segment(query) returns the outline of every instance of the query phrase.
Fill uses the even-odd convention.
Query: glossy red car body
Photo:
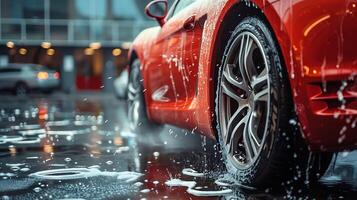
[[[303,134],[311,149],[315,151],[328,150],[339,150],[357,147],[357,27],[357,0],[313,0],[254,0],[247,2],[235,0],[196,0],[188,6],[173,16],[168,15],[164,25],[144,30],[135,40],[131,50],[130,59],[139,58],[142,64],[142,75],[144,79],[145,97],[149,118],[154,122],[170,124],[200,132],[210,137],[215,138],[214,102],[215,94],[216,74],[224,48],[230,33],[244,16],[257,14],[263,16],[270,26],[280,50],[289,76],[291,91]]]

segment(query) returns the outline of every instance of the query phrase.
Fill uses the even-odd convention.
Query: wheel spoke
[[[233,155],[235,155],[237,152],[236,153],[238,142],[243,135],[244,127],[240,132],[239,130],[243,125],[245,126],[247,123],[248,122],[250,113],[249,113],[243,117],[238,123],[239,124],[235,125],[233,130],[232,131],[230,135],[228,135],[229,143],[227,143],[229,146],[229,152]]]
[[[247,106],[241,106],[233,115],[229,120],[226,131],[227,131],[226,137],[225,138],[226,144],[232,143],[231,142],[233,138],[236,138],[235,135],[240,133],[237,133],[238,130],[241,125],[246,123],[247,119],[243,112],[245,112],[247,108]]]
[[[253,130],[253,125],[254,127],[253,120],[254,116],[252,113],[249,118],[249,120],[247,124],[247,131],[249,135],[251,144],[251,148],[252,148],[255,155],[256,155],[260,146],[260,144],[256,135]]]
[[[246,91],[248,90],[247,86],[243,84],[244,83],[238,81],[238,78],[235,74],[234,76],[233,69],[237,66],[234,64],[228,64],[225,69],[223,73],[224,76],[227,81],[234,86],[244,91]]]
[[[252,142],[251,137],[249,131],[249,123],[246,123],[243,132],[243,144],[245,149],[246,155],[246,159],[250,161],[251,162],[256,154],[257,150],[255,149],[255,145],[252,145]],[[250,119],[250,116],[249,117]]]
[[[246,104],[247,100],[242,97],[241,97],[236,94],[238,92],[236,91],[228,84],[224,82],[222,82],[222,89],[223,93],[227,95],[229,97],[233,99],[239,103],[239,105]]]
[[[267,69],[265,68],[260,74],[258,77],[253,77],[253,79],[251,85],[254,91],[255,90],[256,90],[262,87],[263,86],[267,85],[269,76],[268,75]]]
[[[253,44],[253,40],[248,36],[250,35],[243,35],[241,41],[240,49],[239,54],[239,65],[241,74],[246,85],[249,85],[250,80],[250,76],[247,64],[248,57],[251,50]]]
[[[135,93],[134,94],[138,92],[138,89],[136,88],[134,88],[133,84],[129,83],[128,88],[128,89],[131,93]]]
[[[133,85],[134,84],[129,83],[128,86],[128,99],[133,101],[135,98],[136,94],[137,94],[139,89],[135,89]]]
[[[266,88],[255,94],[254,99],[255,103],[257,101],[268,101],[269,97],[269,88],[270,87]]]

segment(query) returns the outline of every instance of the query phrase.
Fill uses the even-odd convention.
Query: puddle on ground
[[[282,199],[293,196],[288,189],[282,193],[275,193],[270,190],[264,191],[259,191],[241,186],[228,174],[224,171],[223,164],[215,147],[215,142],[193,134],[189,131],[168,127],[163,128],[161,132],[155,133],[148,132],[136,133],[130,131],[126,117],[126,104],[110,97],[104,101],[98,100],[82,104],[82,99],[32,99],[22,103],[12,99],[0,105],[0,198],[22,199],[179,199]],[[323,186],[310,196],[315,197],[322,193],[322,199],[343,197],[347,198],[356,191],[353,187],[357,182],[355,167],[357,162],[357,153],[349,153],[340,158],[332,172],[322,179]],[[350,187],[345,188],[341,185]]]
[[[46,170],[37,172],[30,174],[29,173],[29,177],[45,180],[71,180],[87,178],[99,176],[103,176],[116,177],[118,180],[123,181],[127,183],[135,181],[140,178],[143,174],[135,172],[128,172],[130,171],[122,172],[116,172],[100,171],[99,169],[95,168],[91,167],[93,168],[70,168],[60,169]]]
[[[4,144],[14,142],[21,141],[25,138],[21,136],[7,135],[1,135],[0,138],[0,144]]]

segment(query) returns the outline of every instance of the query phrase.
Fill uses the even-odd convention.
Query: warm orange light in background
[[[25,48],[20,48],[19,50],[19,54],[24,55],[28,54],[27,53],[27,49]]]
[[[48,144],[45,144],[43,148],[43,150],[44,152],[49,154],[52,153],[53,153],[54,149],[53,151],[53,146]]]
[[[47,106],[40,106],[39,109],[39,119],[42,120],[47,120],[48,118],[48,110]]]
[[[14,48],[15,45],[14,42],[10,41],[8,42],[7,43],[7,47],[10,48]]]
[[[51,48],[47,50],[47,55],[52,56],[55,54],[55,50]]]
[[[113,143],[118,146],[121,146],[123,144],[123,140],[122,137],[118,136],[116,137],[114,137],[114,139]]]
[[[94,50],[91,48],[86,48],[84,51],[85,55],[93,55],[94,54]]]
[[[90,48],[94,49],[95,50],[99,49],[100,47],[101,49],[101,43],[99,42],[94,42],[90,44]]]
[[[15,156],[17,154],[17,150],[15,146],[11,145],[9,147],[9,151],[12,156]]]
[[[49,78],[49,74],[46,72],[38,72],[37,77],[39,80],[45,80]]]
[[[114,57],[115,56],[120,56],[122,54],[122,50],[118,48],[114,48],[116,49],[113,49],[112,53]]]
[[[45,49],[49,49],[51,47],[51,43],[49,42],[42,42],[41,47]]]

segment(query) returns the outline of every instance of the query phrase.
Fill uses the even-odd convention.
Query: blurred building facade
[[[0,0],[0,65],[4,66],[8,63],[38,63],[60,71],[65,80],[64,89],[72,91],[80,89],[106,89],[106,83],[111,84],[109,80],[114,79],[126,64],[127,51],[136,35],[146,28],[157,24],[144,15],[144,8],[150,0]]]

